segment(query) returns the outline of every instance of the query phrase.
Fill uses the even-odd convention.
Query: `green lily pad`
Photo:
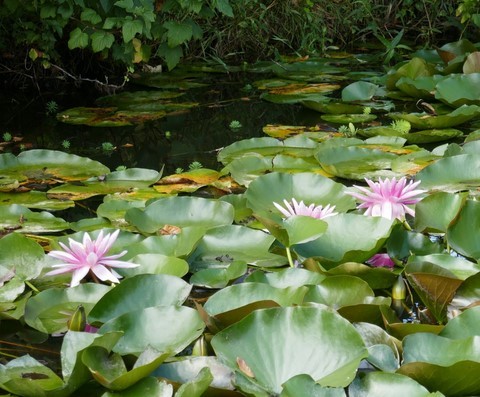
[[[467,200],[465,204],[456,217],[448,227],[446,236],[449,243],[453,249],[465,256],[477,259],[480,259],[480,248],[476,242],[476,232],[480,224],[480,202],[471,200]]]
[[[113,350],[122,355],[131,354],[139,356],[145,350],[150,346],[159,351],[168,351],[173,355],[181,351],[202,334],[205,326],[200,316],[196,310],[187,307],[167,306],[156,306],[147,308],[133,312],[129,312],[113,319],[105,323],[98,331],[101,335],[113,331],[123,331],[124,334]]]
[[[444,79],[437,84],[436,89],[435,98],[449,105],[456,107],[460,107],[464,105],[480,105],[480,73],[473,73],[469,74],[453,74]]]
[[[478,376],[480,369],[479,355],[480,343],[480,337],[473,337],[454,340],[428,333],[418,333],[404,337],[403,364],[397,372],[408,376],[429,389],[439,391],[449,396],[465,396],[476,395],[480,393],[480,380]]]
[[[322,386],[344,387],[352,381],[360,361],[368,355],[362,340],[351,324],[337,314],[319,307],[290,307],[259,310],[255,311],[239,322],[216,334],[212,340],[212,346],[220,360],[246,378],[246,382],[252,384],[270,394],[280,394],[284,382],[297,375],[306,373]],[[310,357],[309,361],[304,359]]]
[[[0,230],[27,233],[49,233],[61,231],[69,229],[69,223],[64,220],[53,215],[46,211],[40,212],[34,212],[21,205],[13,204],[6,206],[0,206]]]
[[[31,209],[38,209],[50,211],[63,210],[76,206],[74,202],[70,200],[59,200],[49,197],[45,192],[32,191],[20,193],[8,192],[0,192],[0,205],[7,205],[16,204],[24,206]]]
[[[335,205],[337,211],[345,211],[355,207],[355,201],[351,196],[346,194],[346,188],[342,185],[320,175],[309,173],[300,173],[296,174],[278,173],[275,172],[259,177],[250,184],[245,194],[248,205],[255,212],[278,211],[273,204],[274,201],[283,206],[283,200],[290,201],[293,197],[298,201],[303,200],[306,205],[314,204],[325,206],[329,204]],[[305,188],[315,186],[315,189],[311,189]]]
[[[353,261],[363,262],[372,257],[380,248],[390,234],[393,225],[393,221],[380,217],[370,217],[349,213],[341,214],[326,218],[325,221],[328,225],[327,231],[322,236],[315,240],[304,244],[299,244],[294,246],[295,251],[305,258],[317,258],[327,270],[342,263]],[[363,233],[366,229],[370,233]]]
[[[74,181],[83,180],[95,176],[99,176],[109,173],[109,169],[100,163],[87,158],[54,150],[35,149],[20,153],[17,157],[9,153],[5,154],[0,154],[0,178],[6,180],[8,183],[1,183],[0,188],[7,185],[13,181],[22,182],[26,181],[44,184],[56,184],[60,181]],[[6,191],[4,187],[2,190]]]
[[[141,231],[147,233],[155,233],[161,229],[166,225],[172,225],[181,228],[193,226],[207,228],[218,226],[232,224],[234,211],[232,206],[228,203],[195,197],[171,197],[157,200],[146,206],[144,210],[137,208],[133,208],[127,211],[125,215],[125,220],[136,227]]]
[[[433,129],[417,131],[409,133],[405,137],[409,143],[418,144],[430,143],[443,141],[461,137],[464,135],[462,131],[457,129],[449,128],[445,128],[441,129]]]
[[[256,304],[256,308],[261,308],[263,302],[274,302],[279,306],[290,306],[294,304],[300,304],[303,300],[304,296],[307,291],[307,287],[298,287],[276,288],[264,283],[257,283],[250,282],[227,287],[217,292],[209,298],[204,307],[209,316],[214,317],[224,324],[229,325],[240,320],[252,311],[252,304]],[[264,307],[271,307],[268,304]]]
[[[371,100],[375,96],[383,96],[380,91],[380,87],[375,84],[363,81],[357,81],[345,87],[342,91],[342,101],[346,102],[361,101],[367,101]]]
[[[247,272],[247,263],[243,261],[233,261],[224,268],[209,268],[200,270],[193,274],[189,281],[192,285],[210,288],[224,288],[232,281],[241,277]]]
[[[188,263],[183,259],[172,256],[169,256],[156,253],[146,253],[137,255],[132,258],[132,262],[140,265],[139,267],[133,268],[118,269],[117,271],[124,276],[131,277],[142,274],[162,274],[180,277],[184,276],[188,273],[189,269]]]
[[[349,395],[353,397],[361,397],[365,396],[374,397],[396,397],[400,395],[407,395],[410,397],[443,397],[444,395],[439,392],[430,393],[427,389],[417,382],[409,377],[401,374],[382,372],[372,372],[356,378],[353,383],[349,386]]]
[[[97,99],[96,102],[99,106],[105,107],[110,106],[114,106],[122,108],[134,105],[171,99],[179,97],[186,94],[181,92],[161,90],[155,90],[151,91],[145,91],[123,92],[119,94],[104,96]]]
[[[275,272],[269,272],[267,273],[261,270],[257,270],[251,273],[245,280],[245,282],[265,283],[277,288],[298,287],[308,285],[316,285],[325,279],[325,276],[305,269],[297,268],[288,268]]]
[[[398,81],[404,77],[414,80],[420,79],[420,78],[432,76],[434,74],[435,70],[433,65],[427,63],[425,60],[418,57],[414,57],[409,61],[402,65],[397,69],[393,69],[388,73],[387,78],[386,85],[389,90],[394,90]]]
[[[437,84],[441,81],[447,77],[440,75],[434,75],[432,76],[423,76],[415,78],[406,77],[406,76],[400,78],[396,83],[396,87],[402,92],[408,95],[413,98],[424,99],[434,98]]]
[[[415,229],[421,231],[441,232],[445,233],[449,225],[456,216],[459,211],[464,204],[467,197],[466,193],[455,194],[444,192],[437,192],[429,195],[422,199],[415,207]]]
[[[475,105],[464,105],[447,114],[431,115],[424,113],[389,113],[388,116],[395,120],[407,120],[414,127],[420,129],[439,129],[453,127],[464,123],[480,115],[480,107]]]
[[[20,280],[24,281],[33,279],[39,276],[44,265],[44,259],[45,257],[43,248],[36,242],[20,234],[13,233],[0,238],[0,252],[2,253],[0,257],[0,268],[3,273],[12,272],[12,277],[14,276]]]
[[[305,100],[315,100],[313,101],[323,100],[324,94],[328,94],[340,88],[340,85],[336,84],[322,83],[317,84],[293,84],[272,89],[270,89],[268,93],[261,94],[262,99],[275,103],[291,104],[301,102]]]
[[[324,387],[315,382],[309,375],[303,374],[292,377],[283,384],[282,392],[279,397],[295,397],[299,395],[313,397],[345,397],[346,395],[343,388],[334,388]]]
[[[221,390],[222,395],[226,397],[233,395],[238,396],[238,393],[233,392],[233,372],[219,361],[215,356],[201,356],[195,357],[191,357],[182,357],[175,361],[164,363],[153,372],[156,377],[160,377],[176,384],[184,384],[194,379],[204,367],[209,369],[213,377],[210,386]]]
[[[76,107],[57,114],[57,120],[65,123],[79,125],[85,125],[95,127],[117,127],[134,125],[161,118],[165,116],[167,112],[163,110],[159,110],[155,112],[128,110],[118,110],[114,107],[102,108]]]
[[[169,356],[169,352],[160,353],[151,348],[141,353],[135,362],[132,369],[128,371],[125,363],[119,354],[111,354],[109,350],[99,346],[94,346],[85,350],[82,355],[82,361],[88,368],[95,380],[103,386],[112,390],[124,390],[146,377],[156,368]]]
[[[213,268],[225,268],[234,261],[242,261],[256,266],[275,267],[284,265],[286,260],[284,257],[269,252],[271,246],[276,238],[261,231],[238,225],[228,225],[226,226],[218,227],[208,230],[197,244],[195,249],[188,259],[191,271],[195,272],[202,269]]]
[[[426,167],[417,174],[416,179],[422,181],[422,188],[441,191],[453,192],[462,190],[477,189],[480,185],[480,175],[478,172],[480,165],[480,156],[469,154],[463,154],[455,156],[442,158],[431,164]]]
[[[156,275],[148,274],[142,274],[124,280],[117,286],[104,295],[95,305],[92,309],[88,317],[89,324],[103,323],[127,313],[133,313],[145,308],[163,305],[181,305],[187,298],[191,290],[191,286],[180,278],[173,276],[161,274]]]
[[[84,308],[87,315],[93,307],[102,296],[109,291],[109,287],[101,284],[85,283],[72,288],[63,289],[57,288],[51,288],[41,292],[29,299],[25,311],[25,321],[33,328],[46,333],[64,332],[67,328],[67,323],[76,309],[81,304]]]
[[[364,123],[369,122],[375,120],[378,116],[371,114],[329,114],[320,116],[322,119],[328,122],[341,124],[356,123]]]
[[[477,306],[469,308],[462,313],[450,320],[439,335],[445,337],[452,339],[463,339],[468,338],[474,336],[480,336],[480,333],[478,327],[478,323],[480,319],[480,306]]]

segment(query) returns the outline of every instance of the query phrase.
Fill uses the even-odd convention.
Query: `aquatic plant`
[[[391,124],[392,128],[400,132],[400,133],[405,134],[409,133],[410,129],[411,129],[411,125],[409,121],[401,119],[397,120],[394,120]]]
[[[405,214],[415,216],[415,211],[408,206],[418,203],[421,199],[419,196],[425,193],[426,190],[414,189],[420,185],[421,181],[410,181],[407,185],[407,180],[404,176],[398,180],[395,177],[391,179],[385,178],[383,181],[380,177],[378,183],[366,178],[365,180],[370,188],[369,189],[362,186],[354,185],[361,192],[350,191],[349,194],[361,201],[357,208],[366,210],[364,214],[371,216],[380,216],[389,219],[394,219],[405,220]]]
[[[10,142],[12,139],[13,138],[11,133],[7,132],[6,132],[4,133],[3,134],[3,140],[6,142]]]
[[[114,145],[110,142],[103,142],[101,146],[102,150],[105,152],[110,152],[114,150],[116,150],[115,149]]]
[[[297,202],[296,198],[291,198],[291,204],[288,200],[283,200],[285,208],[275,202],[273,203],[276,208],[287,218],[297,215],[307,216],[318,219],[323,219],[338,214],[334,211],[335,209],[335,205],[331,206],[329,204],[324,207],[320,205],[310,204],[309,206],[305,205],[303,201]]]
[[[190,169],[188,170],[194,170],[203,168],[203,165],[199,162],[197,161],[193,161],[193,162],[189,164],[188,168]]]
[[[52,276],[65,273],[72,273],[71,288],[79,285],[81,280],[90,273],[93,277],[103,281],[110,281],[114,283],[119,283],[121,276],[111,268],[134,268],[140,266],[136,264],[117,259],[125,255],[128,251],[122,251],[121,253],[107,256],[106,254],[115,242],[119,234],[120,230],[104,235],[102,230],[94,241],[87,232],[84,235],[82,244],[70,238],[69,239],[69,246],[60,242],[59,243],[63,250],[53,250],[48,253],[49,256],[64,262],[51,266],[56,269],[45,274],[45,276]]]
[[[387,253],[378,253],[380,254],[376,254],[371,258],[366,261],[366,263],[367,263],[374,267],[382,267],[393,268],[395,265],[394,261],[393,261]]]
[[[52,100],[46,103],[46,111],[47,115],[55,115],[58,111],[59,107],[56,101]]]
[[[242,124],[237,120],[232,120],[229,125],[229,128],[233,130],[238,129],[242,127]]]
[[[70,141],[68,140],[63,140],[62,143],[62,147],[65,149],[69,149],[71,145]]]

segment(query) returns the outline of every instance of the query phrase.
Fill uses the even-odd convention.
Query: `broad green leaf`
[[[457,290],[455,295],[448,308],[449,312],[454,312],[457,316],[458,314],[457,310],[465,310],[465,308],[472,306],[477,306],[480,302],[480,273],[478,273],[470,277],[462,283],[462,284]]]
[[[247,270],[247,264],[243,261],[233,261],[224,268],[209,268],[200,270],[192,275],[189,281],[192,285],[210,288],[224,288],[232,281],[244,275]]]
[[[430,393],[426,388],[409,377],[399,374],[383,372],[372,372],[356,378],[353,383],[348,387],[349,397],[396,397],[402,395],[413,397],[443,397],[444,395],[439,392]]]
[[[335,205],[335,211],[345,211],[355,207],[355,201],[351,196],[346,194],[346,188],[342,185],[322,176],[310,173],[289,174],[285,173],[270,173],[258,178],[250,184],[245,194],[249,206],[255,212],[273,211],[279,213],[273,204],[275,202],[284,206],[283,200],[291,201],[294,197],[298,202],[303,200],[306,205],[314,204],[325,206],[329,204]]]
[[[397,372],[410,377],[429,389],[438,391],[449,396],[465,396],[476,395],[480,393],[480,380],[478,376],[480,369],[480,335],[464,339],[451,340],[443,337],[428,333],[418,333],[406,337],[403,342],[403,364]]]
[[[295,268],[288,268],[275,272],[269,272],[267,273],[261,270],[257,270],[251,273],[245,280],[245,282],[265,283],[277,288],[297,287],[307,285],[316,285],[326,278],[325,276],[305,269]]]
[[[380,248],[390,234],[394,221],[379,217],[371,217],[355,214],[347,213],[325,218],[325,221],[328,225],[327,231],[322,236],[315,240],[304,244],[299,244],[294,247],[295,251],[302,256],[306,258],[315,258],[319,259],[323,266],[328,269],[336,266],[342,263],[353,261],[363,262],[378,252]],[[365,234],[365,230],[370,231]]]
[[[475,105],[464,105],[447,114],[431,115],[424,113],[389,113],[388,116],[395,120],[407,120],[414,128],[421,129],[437,129],[448,128],[462,124],[480,115],[480,107]]]
[[[480,336],[480,331],[478,327],[480,319],[480,306],[475,306],[466,310],[460,314],[449,321],[439,335],[447,338],[454,339],[464,339],[468,338],[472,336]]]
[[[92,346],[101,347],[110,351],[120,338],[122,334],[121,332],[114,332],[101,335],[96,333],[68,331],[64,336],[61,349],[61,354],[62,374],[65,381],[71,384],[78,383],[78,379],[83,378],[85,382],[91,377],[87,370],[84,366],[81,359],[81,355],[85,350]]]
[[[283,221],[282,225],[285,229],[288,235],[289,245],[305,243],[316,239],[325,233],[327,225],[324,221],[307,216],[291,216]]]
[[[295,397],[299,396],[318,397],[346,397],[345,391],[341,388],[332,388],[324,387],[315,382],[310,375],[302,374],[293,377],[283,384],[283,388],[279,397]]]
[[[377,368],[386,372],[394,372],[399,366],[401,357],[400,352],[401,346],[401,342],[395,338],[394,338],[381,328],[373,324],[365,322],[354,323],[355,328],[361,335],[364,342],[368,349],[369,353],[368,361]]]
[[[238,394],[230,391],[233,389],[233,371],[221,363],[219,361],[215,356],[205,356],[191,357],[181,357],[177,360],[162,364],[161,366],[154,371],[153,375],[164,379],[168,379],[169,382],[173,382],[177,384],[184,384],[192,380],[198,375],[202,368],[208,368],[213,376],[213,380],[210,386],[215,388],[222,389],[222,395],[229,396],[233,393],[236,395]]]
[[[229,203],[205,199],[197,197],[172,197],[157,200],[146,206],[145,210],[134,208],[127,211],[125,217],[126,221],[137,227],[141,231],[147,233],[154,233],[158,231],[166,225],[172,225],[181,229],[187,227],[193,226],[206,228],[231,224],[233,220],[234,211],[233,207]]]
[[[165,353],[160,353],[153,349],[149,348],[140,355],[130,370],[128,370],[121,356],[115,353],[111,354],[109,349],[98,346],[94,346],[85,350],[82,355],[82,361],[88,368],[95,380],[103,386],[112,390],[125,390],[142,379],[145,378],[169,356],[169,352]]]
[[[434,189],[438,191],[442,191],[453,192],[462,190],[475,189],[480,185],[480,175],[477,170],[480,169],[480,156],[471,154],[462,154],[454,156],[442,158],[431,164],[426,167],[416,175],[416,180],[422,180],[422,189]]]
[[[459,107],[463,105],[480,105],[479,94],[480,96],[480,73],[463,74],[452,74],[438,83],[436,87],[435,98],[454,107]]]
[[[40,274],[44,265],[44,257],[45,257],[43,249],[38,243],[18,233],[12,233],[5,236],[0,239],[0,265],[3,269],[7,269],[14,273],[12,274],[22,281],[34,279]]]
[[[113,351],[122,355],[131,354],[138,356],[150,346],[158,351],[167,351],[174,355],[182,350],[202,334],[205,326],[200,316],[196,310],[187,307],[167,306],[156,306],[124,314],[109,321],[102,326],[98,332],[102,334],[113,331],[123,331],[124,335],[113,349]]]
[[[205,304],[204,309],[211,317],[215,317],[222,323],[228,325],[233,323],[243,318],[247,315],[254,309],[260,307],[272,307],[269,302],[273,302],[277,305],[282,306],[289,306],[302,303],[307,289],[306,287],[298,287],[276,288],[264,283],[249,282],[230,286],[220,290],[211,296]]]
[[[207,231],[197,245],[195,249],[188,258],[191,271],[197,271],[201,269],[212,268],[226,268],[232,261],[242,261],[255,266],[273,267],[285,265],[286,261],[285,257],[275,254],[269,252],[270,248],[275,240],[273,236],[260,230],[255,230],[244,226],[236,225],[230,225],[213,228]]]
[[[191,39],[193,33],[192,26],[188,23],[173,21],[166,21],[163,25],[166,30],[167,28],[168,47],[173,48],[182,44],[183,44]]]
[[[112,392],[108,391],[101,395],[101,397],[133,397],[144,396],[167,397],[173,397],[173,390],[172,385],[166,383],[155,378],[150,376],[142,379],[138,382],[129,388],[119,392]]]
[[[183,384],[178,390],[175,395],[177,397],[200,397],[207,390],[213,379],[213,377],[209,368],[205,367],[206,368],[201,369],[196,378],[188,382]]]
[[[446,232],[449,225],[454,219],[461,208],[464,204],[466,199],[466,194],[454,194],[446,192],[437,192],[429,195],[416,204],[415,211],[415,229],[421,231]]]
[[[127,20],[123,23],[122,28],[122,34],[124,42],[125,43],[129,43],[134,38],[137,33],[142,33],[143,29],[143,24],[141,20],[139,19],[135,19],[133,20]]]
[[[461,254],[471,258],[480,259],[480,247],[477,240],[477,235],[480,225],[480,202],[472,200],[467,200],[465,204],[456,217],[450,224],[448,227],[446,237],[451,247]]]
[[[300,374],[308,374],[322,386],[345,387],[353,380],[360,361],[368,355],[362,340],[352,325],[337,314],[319,307],[289,307],[260,310],[255,311],[239,322],[216,334],[212,340],[212,346],[220,360],[237,372],[249,377],[253,384],[271,394],[281,393],[282,385],[291,378]]]
[[[154,253],[148,253],[144,254],[140,254],[135,256],[131,259],[132,263],[138,264],[141,266],[134,268],[121,269],[117,270],[123,275],[129,277],[142,274],[162,274],[180,277],[184,276],[188,273],[189,269],[188,263],[183,259],[178,258],[174,256],[170,256]]]
[[[366,123],[375,120],[378,116],[371,114],[337,114],[331,115],[327,114],[321,116],[322,119],[328,122],[348,125],[350,123]]]
[[[47,193],[31,190],[31,191],[22,193],[12,192],[0,192],[0,205],[8,205],[15,204],[24,206],[30,209],[38,209],[50,211],[62,210],[76,206],[73,201],[65,199],[56,199],[49,197]]]
[[[48,395],[56,396],[53,392],[64,387],[64,383],[60,377],[53,371],[29,355],[26,355],[12,360],[6,365],[0,365],[0,384],[3,389],[13,394],[27,397],[50,396]],[[58,396],[68,396],[68,390],[67,392],[55,394]]]
[[[92,44],[91,42],[93,52],[100,52],[107,48],[111,47],[115,40],[113,34],[100,30],[96,30],[90,37],[92,41]]]
[[[103,323],[127,313],[134,313],[145,308],[163,305],[181,305],[187,298],[191,290],[191,286],[180,278],[173,276],[161,274],[142,274],[124,280],[118,285],[103,296],[92,309],[88,317],[89,323]]]
[[[89,42],[89,38],[88,34],[84,32],[78,27],[76,28],[70,32],[70,38],[68,42],[68,48],[71,50],[77,48],[85,48],[87,47]]]
[[[445,322],[446,318],[446,309],[463,280],[470,274],[474,274],[480,270],[479,266],[459,258],[453,258],[446,254],[438,254],[440,255],[418,256],[412,256],[409,260],[405,268],[405,273],[408,280],[424,303],[439,323]]]
[[[359,101],[367,101],[371,100],[374,96],[378,96],[379,90],[379,86],[375,84],[363,81],[357,81],[345,87],[342,91],[342,100],[346,102]]]
[[[24,233],[37,233],[35,234],[57,232],[65,230],[69,228],[69,224],[65,220],[56,217],[50,213],[45,211],[41,212],[34,212],[21,205],[13,204],[6,206],[0,206],[0,229],[9,230]]]
[[[76,181],[86,179],[93,176],[97,176],[105,174],[109,172],[108,168],[100,163],[88,158],[53,150],[33,149],[21,153],[16,157],[11,154],[0,154],[0,177],[6,180],[29,181],[47,184],[57,183],[61,180],[66,181]],[[3,182],[0,186],[4,186]]]
[[[75,310],[81,305],[84,307],[86,313],[88,314],[93,306],[98,302],[103,295],[109,291],[110,287],[101,284],[85,283],[75,287],[66,289],[54,288],[47,289],[30,298],[27,303],[25,310],[25,322],[33,328],[46,333],[52,333],[63,332],[67,330],[67,324]]]

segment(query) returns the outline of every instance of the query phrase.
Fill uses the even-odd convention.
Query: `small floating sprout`
[[[6,131],[3,135],[3,140],[6,142],[10,142],[12,139],[13,138],[11,133],[7,132]]]
[[[411,126],[410,122],[406,120],[400,119],[401,120],[396,120],[391,123],[391,127],[396,130],[404,134],[406,134],[410,132]]]
[[[233,130],[238,129],[242,127],[242,124],[237,120],[232,120],[229,125],[229,128]]]
[[[203,166],[200,162],[196,161],[193,161],[189,166],[189,170],[194,170],[203,168]]]

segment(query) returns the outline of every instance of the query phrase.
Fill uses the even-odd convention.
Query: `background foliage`
[[[200,57],[222,62],[252,61],[277,57],[281,53],[296,53],[302,55],[325,52],[329,47],[348,48],[371,39],[381,45],[392,41],[401,31],[404,38],[415,44],[429,45],[450,36],[457,36],[463,27],[460,22],[473,26],[478,22],[479,1],[431,0],[394,2],[379,0],[372,1],[362,0],[351,1],[297,0],[287,1],[265,0],[46,0],[5,0],[0,10],[0,62],[5,71],[17,71],[29,67],[32,61],[50,71],[53,64],[77,75],[92,73],[102,76],[114,74],[112,68],[120,66],[123,70],[144,62],[165,64],[170,69],[176,66],[182,57]]]

